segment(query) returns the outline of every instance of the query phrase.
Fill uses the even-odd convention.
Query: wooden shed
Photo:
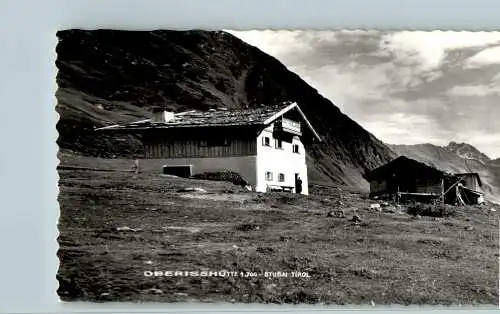
[[[423,202],[433,202],[437,201],[455,205],[459,204],[466,205],[483,203],[483,194],[479,189],[482,185],[479,174],[475,173],[461,173],[451,174],[402,155],[388,163],[368,172],[365,177],[370,182],[370,197],[374,198],[391,199],[400,201],[411,200]]]
[[[382,198],[395,196],[399,193],[401,195],[411,195],[415,198],[422,199],[430,199],[441,196],[444,191],[446,174],[444,172],[417,161],[403,156],[401,156],[382,166],[367,173],[366,177],[370,184],[370,197],[377,197]]]

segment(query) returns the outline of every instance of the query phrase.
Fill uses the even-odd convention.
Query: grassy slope
[[[61,265],[58,276],[61,284],[59,292],[63,300],[175,301],[185,300],[288,303],[292,302],[311,303],[322,302],[342,304],[365,303],[423,303],[427,304],[474,303],[496,304],[498,299],[498,212],[490,212],[488,208],[464,209],[458,216],[436,220],[429,218],[416,219],[410,215],[372,212],[365,209],[370,202],[361,195],[326,187],[312,186],[312,196],[299,196],[287,194],[260,194],[245,192],[225,183],[168,178],[152,174],[141,174],[137,177],[125,172],[75,171],[60,170],[60,252]],[[202,278],[196,277],[148,278],[142,275],[144,270],[167,270],[290,271],[299,270],[308,272],[311,278]],[[327,218],[326,212],[335,208],[344,209],[350,218],[353,208],[357,208],[363,222],[356,226],[346,218]],[[207,194],[177,193],[178,187],[197,186],[209,190]],[[81,160],[70,163],[97,168],[102,166],[97,159]],[[115,232],[114,228],[124,226],[143,229],[136,232]],[[243,226],[258,226],[258,229],[240,230]],[[474,226],[470,232],[463,229],[467,226]],[[161,229],[164,227],[182,227],[175,229]],[[122,166],[131,163],[123,160]],[[62,156],[62,165],[67,164]]]

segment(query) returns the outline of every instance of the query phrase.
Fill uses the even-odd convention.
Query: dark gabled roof
[[[201,126],[220,126],[243,125],[250,125],[263,124],[265,120],[271,117],[278,112],[280,108],[253,108],[255,109],[233,110],[193,111],[182,112],[174,114],[174,119],[167,122],[152,122],[151,119],[131,123],[127,124],[108,127],[106,129],[119,129],[158,128],[198,127]],[[103,130],[106,128],[100,128]]]
[[[379,167],[367,172],[366,177],[367,180],[371,180],[385,177],[391,173],[400,171],[431,175],[434,176],[443,176],[448,175],[447,173],[434,167],[430,166],[426,164],[404,156],[400,156],[385,164]]]
[[[320,137],[316,132],[296,103],[273,107],[266,107],[237,110],[225,110],[191,111],[175,113],[172,120],[165,122],[154,122],[150,119],[130,123],[121,125],[112,125],[96,129],[96,131],[127,131],[151,129],[166,129],[202,127],[248,126],[264,126],[272,122],[287,112],[295,108],[300,114],[316,138],[321,141]]]
[[[482,182],[478,173],[449,173],[432,166],[415,160],[405,156],[401,156],[392,160],[392,161],[370,171],[366,175],[366,179],[371,180],[379,178],[382,178],[392,171],[411,169],[415,171],[419,170],[431,175],[453,177],[458,178],[462,176],[468,176],[472,175],[476,177],[480,186],[482,186]]]

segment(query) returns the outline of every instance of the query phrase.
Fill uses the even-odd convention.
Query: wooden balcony
[[[279,130],[283,132],[286,132],[297,135],[302,135],[301,130],[301,123],[288,119],[283,118],[279,120],[276,123],[275,127]]]

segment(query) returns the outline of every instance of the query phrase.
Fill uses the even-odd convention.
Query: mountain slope
[[[471,145],[466,143],[459,143],[452,141],[445,147],[444,148],[454,153],[463,158],[472,159],[474,159],[481,162],[486,163],[490,162],[491,160],[487,155],[479,151],[478,149]]]
[[[369,186],[362,176],[365,170],[373,168],[392,159],[395,155],[389,148],[344,114],[333,104],[277,60],[254,47],[227,33],[218,31],[164,31],[142,32],[102,30],[91,31],[68,30],[58,32],[57,61],[58,72],[57,81],[59,88],[56,95],[58,102],[56,109],[60,115],[58,143],[61,149],[92,156],[132,155],[141,151],[140,141],[132,136],[118,138],[107,135],[95,135],[93,128],[110,124],[149,118],[151,106],[164,105],[170,110],[179,111],[192,109],[205,110],[218,107],[235,108],[245,108],[266,105],[273,105],[287,101],[296,101],[325,141],[321,144],[308,145],[308,158],[310,181],[337,183],[367,190]]]
[[[450,142],[450,144],[443,147],[430,144],[404,145],[388,145],[396,154],[406,156],[425,163],[435,167],[452,173],[475,172],[480,174],[483,185],[482,189],[485,193],[485,198],[496,203],[500,203],[500,166],[495,166],[494,161],[471,145],[471,144]]]

